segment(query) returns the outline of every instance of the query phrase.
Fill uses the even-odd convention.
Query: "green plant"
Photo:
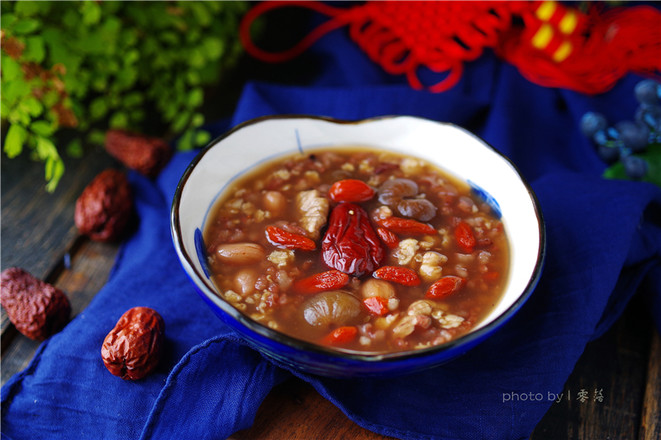
[[[186,150],[209,141],[209,134],[199,128],[205,121],[200,109],[204,99],[203,87],[215,83],[236,59],[241,49],[238,39],[238,27],[241,16],[250,5],[246,2],[178,1],[161,2],[111,1],[60,2],[2,1],[1,106],[5,154],[11,159],[27,148],[33,157],[45,163],[46,190],[53,191],[64,171],[61,151],[76,156],[82,155],[84,144],[102,143],[106,128],[118,128],[141,132],[156,131],[165,137],[179,136],[178,147]],[[75,129],[75,135],[66,147],[58,148],[56,140],[65,129]]]

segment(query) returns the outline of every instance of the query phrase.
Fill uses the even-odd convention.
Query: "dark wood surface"
[[[572,399],[553,404],[532,435],[532,439],[621,439],[656,440],[661,438],[661,342],[643,305],[635,300],[614,327],[601,338],[589,344],[563,389],[572,393]],[[2,161],[2,269],[18,265],[66,291],[72,303],[74,315],[80,313],[106,281],[119,246],[93,242],[78,236],[73,221],[74,203],[81,191],[98,172],[115,163],[102,151],[94,150],[83,160],[67,160],[68,171],[54,195],[43,191],[42,165],[23,158]],[[273,389],[260,408],[252,428],[235,433],[231,438],[235,440],[260,439],[381,439],[385,438],[358,426],[322,397],[309,385],[297,379],[291,379]],[[28,364],[39,344],[17,333],[2,310],[2,384]],[[576,399],[582,389],[589,392],[589,400],[583,403]],[[603,402],[594,401],[595,389],[603,389]]]

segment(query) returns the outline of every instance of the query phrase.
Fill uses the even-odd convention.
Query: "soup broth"
[[[488,204],[472,193],[469,186],[422,159],[398,154],[356,147],[337,150],[323,150],[288,156],[269,163],[231,183],[213,209],[204,232],[209,269],[220,296],[249,317],[271,328],[299,339],[342,350],[378,353],[413,350],[445,343],[466,333],[488,315],[500,298],[507,278],[509,261],[508,244],[502,222]]]

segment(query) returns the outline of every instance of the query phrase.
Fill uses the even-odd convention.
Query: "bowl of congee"
[[[541,211],[533,191],[508,159],[475,135],[455,125],[409,116],[382,117],[358,121],[340,121],[317,116],[270,116],[245,122],[212,142],[189,164],[177,187],[171,211],[171,233],[182,266],[199,294],[220,318],[253,347],[279,365],[314,374],[336,377],[382,376],[404,374],[439,365],[471,349],[505,323],[522,306],[537,284],[544,260],[545,232]]]

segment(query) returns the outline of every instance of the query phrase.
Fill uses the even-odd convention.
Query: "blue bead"
[[[646,161],[640,157],[636,156],[628,156],[622,160],[624,166],[625,172],[630,178],[635,179],[639,179],[645,176],[646,172],[647,174],[648,165]]]
[[[595,144],[602,146],[606,145],[609,139],[605,131],[604,130],[600,130],[596,132],[595,132],[592,137]]]
[[[635,96],[638,101],[642,104],[654,104],[658,102],[659,98],[659,84],[655,81],[651,79],[647,79],[640,82],[635,86],[634,91]]]
[[[621,136],[619,138],[625,146],[635,152],[639,152],[644,150],[647,147],[650,131],[648,126],[639,122],[635,123],[631,121],[623,121],[616,124],[615,126]]]
[[[613,163],[619,159],[620,155],[620,151],[618,148],[600,145],[597,150],[599,157],[605,162],[609,164]]]
[[[583,115],[580,122],[580,127],[581,131],[586,137],[590,137],[594,135],[597,131],[606,129],[607,123],[606,118],[601,114],[594,112],[588,112]]]

